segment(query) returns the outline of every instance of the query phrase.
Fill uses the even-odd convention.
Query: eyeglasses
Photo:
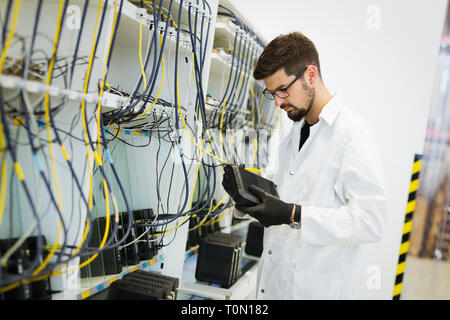
[[[272,91],[265,89],[264,89],[263,93],[266,98],[270,100],[274,100],[276,96],[283,99],[287,98],[289,95],[288,91],[287,90],[303,75],[307,68],[304,68],[289,85],[285,88],[276,90],[277,91]]]

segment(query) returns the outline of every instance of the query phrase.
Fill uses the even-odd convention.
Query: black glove
[[[266,227],[273,226],[273,225],[290,224],[292,212],[295,204],[289,203],[289,204],[284,202],[278,198],[266,192],[260,188],[253,185],[248,188],[255,196],[259,198],[261,202],[254,206],[241,206],[237,203],[235,207],[236,209],[253,217]]]

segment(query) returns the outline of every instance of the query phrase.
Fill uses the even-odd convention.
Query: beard
[[[288,111],[287,115],[292,121],[297,122],[301,121],[308,113],[311,109],[315,99],[315,92],[313,88],[309,88],[304,85],[303,84],[303,89],[305,90],[307,98],[307,100],[305,104],[307,108],[300,108],[296,106],[290,105],[282,105],[281,107],[282,109],[286,107],[291,107],[291,111]]]

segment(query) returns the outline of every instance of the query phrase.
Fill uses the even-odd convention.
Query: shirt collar
[[[344,105],[342,98],[339,93],[335,93],[330,101],[324,106],[319,115],[319,119],[321,119],[325,121],[330,127],[342,109]]]
[[[333,94],[333,98],[324,106],[319,115],[319,122],[322,120],[331,126],[338,115],[344,106],[343,100],[340,94],[336,92]],[[290,138],[293,138],[295,142],[298,137],[298,132],[303,125],[305,120],[304,118],[298,122],[294,122],[292,126],[289,134]],[[317,122],[315,125],[311,126],[311,130],[315,130],[319,127]]]

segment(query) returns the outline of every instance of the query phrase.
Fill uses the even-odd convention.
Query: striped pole
[[[401,243],[397,268],[394,288],[393,295],[393,300],[400,300],[401,293],[406,262],[406,258],[409,248],[410,241],[409,243],[413,214],[415,210],[416,202],[416,192],[418,188],[419,182],[419,176],[422,158],[423,155],[415,154],[413,167],[410,185],[409,190],[408,199],[402,233]]]

